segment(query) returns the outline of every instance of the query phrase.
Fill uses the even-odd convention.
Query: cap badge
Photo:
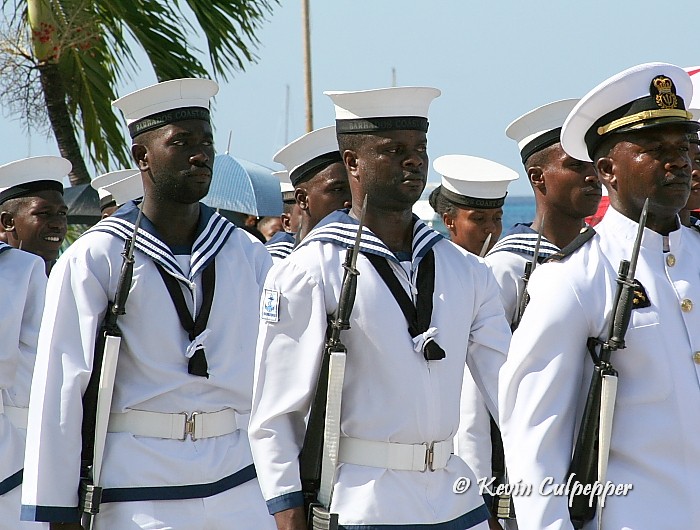
[[[663,109],[674,109],[678,108],[678,100],[676,94],[676,90],[672,80],[665,76],[657,76],[652,81],[650,88],[651,95],[653,95],[658,106]]]

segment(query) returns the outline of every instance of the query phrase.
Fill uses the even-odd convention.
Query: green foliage
[[[39,5],[37,10],[44,20],[31,22],[50,34],[55,53],[47,59],[58,65],[73,126],[81,135],[90,161],[98,172],[110,171],[114,166],[129,167],[130,158],[121,117],[110,105],[117,98],[116,89],[120,81],[132,79],[134,72],[143,66],[137,63],[132,50],[138,46],[144,51],[159,81],[187,77],[214,77],[226,80],[232,72],[243,70],[246,64],[257,59],[251,50],[259,43],[254,34],[278,0],[78,0],[2,0],[4,12],[8,14],[10,5],[14,5],[15,23],[25,25],[28,34],[36,36],[37,32],[30,33],[27,8],[31,2]],[[203,33],[207,42],[207,53],[214,72],[209,72],[200,58],[206,53],[190,45],[190,36],[195,32]]]

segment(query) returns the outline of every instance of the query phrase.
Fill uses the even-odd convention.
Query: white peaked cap
[[[700,66],[695,66],[685,68],[691,79],[693,86],[693,96],[692,100],[688,106],[693,115],[693,119],[700,122]]]
[[[524,162],[532,154],[548,146],[559,142],[560,137],[559,132],[568,115],[580,99],[565,99],[546,104],[530,111],[519,117],[508,125],[505,132],[506,136],[516,141]]]
[[[670,123],[690,123],[685,111],[691,104],[693,93],[693,86],[689,75],[681,68],[672,64],[655,62],[638,65],[617,74],[605,80],[586,94],[573,109],[563,125],[561,136],[562,147],[571,157],[584,161],[592,161],[590,152],[608,133],[612,132]],[[669,106],[661,99],[662,104],[654,105],[655,98],[651,93],[652,81],[659,76],[670,79],[674,86],[676,95],[683,99],[683,109],[679,102]],[[647,107],[637,104],[646,101],[650,102]],[[596,123],[604,117],[608,123]],[[647,115],[640,111],[648,111]]]
[[[291,142],[280,150],[274,155],[273,160],[285,166],[292,184],[298,183],[303,177],[308,176],[310,172],[317,171],[333,162],[340,162],[340,157],[335,126],[328,126],[307,133]],[[324,157],[332,154],[332,157]],[[312,162],[317,160],[318,164]]]
[[[51,181],[57,183],[53,186],[49,186],[45,189],[54,188],[62,191],[62,181],[72,169],[72,164],[64,158],[55,156],[37,156],[14,161],[0,166],[0,202],[27,195],[31,190],[40,191],[30,185],[44,181]]]
[[[433,100],[441,94],[441,90],[431,87],[393,87],[360,91],[325,91],[324,94],[330,97],[335,106],[335,115],[338,120],[378,117],[391,117],[414,116],[427,118],[429,106]]]
[[[463,155],[444,155],[434,160],[433,165],[434,170],[442,176],[441,184],[444,190],[463,197],[477,200],[473,206],[497,207],[486,202],[480,205],[478,200],[484,200],[503,199],[506,195],[508,185],[519,177],[517,172],[505,166],[490,160],[473,156]],[[448,193],[445,198],[452,199],[452,195]]]
[[[134,124],[146,118],[173,110],[172,116],[163,118],[161,125],[187,119],[203,117],[192,112],[188,113],[183,112],[178,115],[176,109],[197,108],[206,109],[208,117],[210,98],[217,94],[219,89],[218,84],[211,79],[184,78],[158,83],[131,93],[120,98],[113,102],[113,105],[121,110],[131,133],[132,137],[139,133],[156,127],[152,125],[137,131],[132,130]]]
[[[284,195],[285,192],[294,192],[294,187],[291,183],[288,171],[284,170],[279,171],[271,173],[279,179],[280,183],[281,191]]]
[[[116,204],[120,206],[132,200],[142,197],[144,193],[143,185],[140,172],[136,172],[120,180],[102,186],[102,189],[111,194]]]

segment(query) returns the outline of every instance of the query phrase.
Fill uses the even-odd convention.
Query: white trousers
[[[256,478],[224,492],[210,497],[194,499],[121,502],[108,503],[101,505],[100,512],[95,519],[95,530],[243,530],[276,530],[274,519],[268,512]]]

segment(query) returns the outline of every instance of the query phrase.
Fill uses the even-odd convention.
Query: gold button
[[[693,302],[689,299],[683,299],[681,303],[681,308],[683,312],[688,312],[692,310],[693,306]]]
[[[700,364],[700,351],[696,351],[693,355],[693,359],[696,364]]]
[[[676,259],[674,255],[672,254],[668,254],[666,258],[666,262],[669,267],[673,267],[675,265],[676,261]]]

